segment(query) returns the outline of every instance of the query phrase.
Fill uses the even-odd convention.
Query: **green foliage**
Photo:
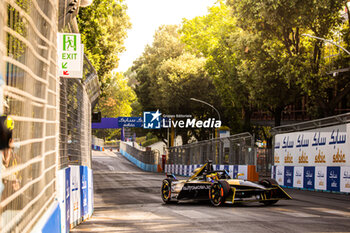
[[[136,96],[132,88],[128,86],[128,80],[122,74],[117,72],[112,73],[108,74],[109,78],[111,81],[105,88],[105,95],[100,98],[98,105],[98,107],[101,112],[103,117],[115,118],[121,116],[131,116],[132,110],[132,105],[136,99]],[[102,130],[96,130],[95,135],[101,138],[116,139],[114,138],[120,137],[120,129],[106,129]]]
[[[154,138],[152,138],[147,140],[142,143],[142,146],[145,147],[149,146],[159,141],[160,140],[156,137]]]
[[[155,35],[153,45],[147,46],[143,54],[134,64],[131,71],[136,73],[135,90],[142,109],[147,111],[159,109],[164,114],[191,114],[200,119],[209,117],[216,117],[216,112],[212,113],[212,110],[204,105],[191,101],[190,98],[197,98],[210,103],[215,103],[216,106],[220,106],[212,80],[205,69],[205,58],[190,53],[185,50],[185,45],[180,40],[180,35],[178,32],[179,26],[173,25],[161,26]],[[177,134],[182,136],[186,144],[191,134],[198,138],[202,138],[207,137],[208,133],[206,130],[193,130],[190,134],[187,129],[177,130]],[[160,138],[166,138],[166,130],[158,130],[153,132]]]
[[[94,67],[97,71],[100,81],[101,81],[103,94],[105,89],[109,82],[111,82],[109,73],[114,69],[118,67],[118,56],[124,49],[123,43],[126,36],[126,30],[131,27],[129,20],[129,18],[126,13],[126,6],[123,0],[94,0],[92,5],[88,7],[79,9],[79,14],[77,18],[80,32],[82,35],[82,42],[85,46],[84,51]]]

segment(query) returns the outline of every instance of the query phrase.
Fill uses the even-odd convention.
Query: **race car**
[[[167,178],[162,181],[161,194],[162,199],[166,204],[177,202],[180,200],[194,200],[203,201],[208,200],[215,206],[219,206],[230,203],[231,204],[245,202],[259,202],[265,205],[272,205],[282,199],[292,199],[278,184],[274,179],[264,179],[258,182],[254,182],[238,179],[238,177],[245,174],[238,173],[236,179],[231,179],[228,172],[225,170],[214,170],[211,161],[209,161],[201,167],[194,170],[193,175],[187,180],[179,180],[172,174],[167,174]]]

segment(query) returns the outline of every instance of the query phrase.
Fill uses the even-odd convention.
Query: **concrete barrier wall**
[[[287,187],[296,188],[319,191],[335,192],[346,193],[350,193],[350,166],[284,166],[280,165],[278,166],[272,166],[271,177],[277,181],[281,186]]]
[[[124,156],[130,161],[143,170],[147,171],[156,172],[158,171],[158,166],[156,158],[156,155],[151,151],[145,151],[139,150],[125,142],[121,142],[120,145],[120,153]]]
[[[347,141],[350,137],[350,123],[342,124],[332,126],[301,131],[282,133],[276,134],[274,138],[274,164],[271,175],[280,185],[288,187],[324,191],[350,193],[350,143]]]
[[[236,178],[236,177],[238,173],[243,173],[244,175],[238,178],[243,179],[253,181],[258,181],[259,177],[257,172],[256,174],[256,169],[255,165],[213,165],[214,169],[217,170],[227,170],[232,178]],[[203,166],[203,164],[181,165],[183,164],[167,164],[166,163],[164,172],[183,176],[189,176],[193,175],[193,171],[197,168]]]
[[[91,169],[86,166],[69,166],[68,168],[62,169],[57,172],[57,201],[54,206],[53,204],[47,212],[48,214],[43,216],[38,223],[33,229],[32,232],[52,233],[53,232],[67,233],[74,227],[92,216],[93,210],[93,174]]]

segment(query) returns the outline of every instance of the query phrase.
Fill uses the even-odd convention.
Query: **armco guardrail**
[[[130,161],[143,170],[148,171],[155,172],[159,171],[159,167],[158,162],[159,162],[158,157],[153,151],[149,150],[144,151],[137,149],[134,147],[125,142],[120,142],[120,153],[124,156]]]

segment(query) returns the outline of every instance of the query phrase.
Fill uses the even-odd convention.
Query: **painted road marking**
[[[272,210],[277,212],[279,213],[283,213],[283,214],[295,217],[307,218],[308,217],[320,217],[320,215],[316,215],[303,212],[293,210],[282,208],[273,208]]]
[[[309,209],[325,213],[333,214],[342,216],[346,217],[350,217],[350,212],[343,211],[337,210],[326,208],[310,207],[306,207],[306,209]]]

